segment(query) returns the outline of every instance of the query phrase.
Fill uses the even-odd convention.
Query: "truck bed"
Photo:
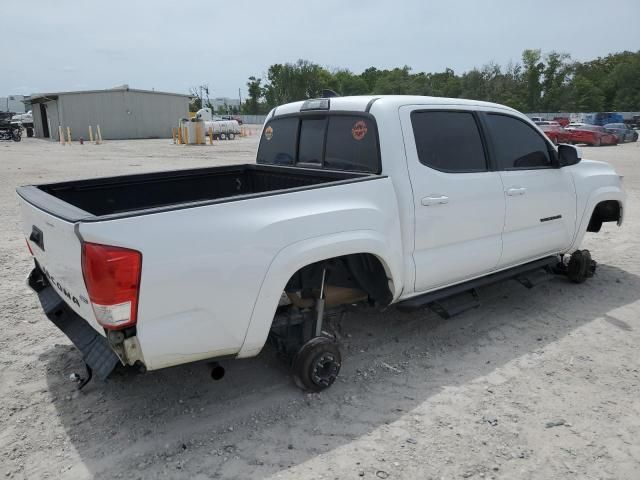
[[[107,216],[125,216],[142,213],[151,210],[165,210],[233,200],[320,187],[348,182],[367,180],[379,176],[369,174],[267,165],[246,164],[112,177],[21,187],[17,191],[25,200],[58,217],[75,221]]]

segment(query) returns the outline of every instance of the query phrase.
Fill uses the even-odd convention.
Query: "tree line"
[[[504,104],[525,112],[581,112],[604,111],[640,111],[640,51],[615,53],[586,62],[573,61],[569,54],[554,51],[544,54],[538,49],[523,50],[521,61],[502,66],[493,62],[460,74],[449,68],[437,73],[413,72],[409,66],[387,70],[370,67],[358,75],[346,69],[331,70],[305,59],[290,63],[271,65],[263,78],[252,76],[247,80],[248,96],[241,108],[243,114],[264,114],[277,105],[320,96],[323,89],[330,89],[342,95],[382,94],[404,94],[476,99]]]

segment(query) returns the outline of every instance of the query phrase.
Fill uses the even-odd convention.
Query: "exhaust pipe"
[[[220,380],[224,377],[225,373],[225,368],[217,362],[215,362],[211,364],[211,371],[210,375],[213,380]]]

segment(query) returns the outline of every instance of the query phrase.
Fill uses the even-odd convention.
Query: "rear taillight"
[[[140,252],[130,249],[90,243],[83,243],[82,250],[82,268],[85,283],[97,321],[104,327],[108,329],[119,329],[136,324],[142,256]]]
[[[28,239],[25,238],[26,243],[30,254],[32,255],[30,256],[34,256],[33,251],[29,243]]]

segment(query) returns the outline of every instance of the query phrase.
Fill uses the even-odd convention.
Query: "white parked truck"
[[[578,250],[586,231],[598,232],[603,222],[622,224],[625,198],[620,177],[608,163],[580,159],[577,148],[567,145],[554,146],[529,118],[509,107],[477,101],[413,96],[364,96],[315,99],[279,106],[270,112],[262,131],[255,164],[201,168],[18,187],[24,232],[36,264],[28,282],[37,293],[48,317],[76,343],[90,369],[104,379],[118,363],[153,370],[189,362],[257,356],[268,340],[290,358],[295,382],[309,390],[321,390],[332,384],[341,366],[340,350],[324,319],[344,305],[365,304],[382,307],[395,303],[406,309],[437,305],[443,297],[473,298],[477,286],[541,268],[564,272],[572,281],[581,282],[596,268],[587,250]]]

